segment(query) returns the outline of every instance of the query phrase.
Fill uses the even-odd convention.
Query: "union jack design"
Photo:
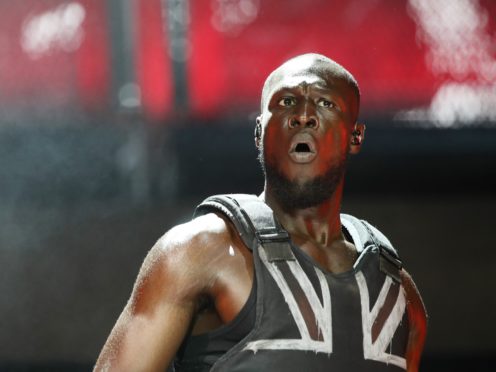
[[[259,249],[260,259],[276,283],[284,298],[300,334],[302,338],[296,339],[263,339],[252,341],[245,346],[245,350],[256,352],[260,350],[299,350],[333,354],[333,332],[331,302],[332,300],[328,282],[323,272],[318,268],[314,267],[322,295],[322,302],[297,259],[269,262],[264,248],[260,245]],[[395,282],[387,275],[376,300],[371,309],[369,292],[364,274],[360,271],[356,271],[355,277],[360,295],[364,358],[395,365],[406,370],[406,361],[403,357],[386,352],[401,321],[406,307],[405,295],[402,286]]]

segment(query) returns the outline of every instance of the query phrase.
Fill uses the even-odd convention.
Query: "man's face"
[[[284,68],[272,79],[261,116],[259,118],[262,128],[262,137],[260,145],[260,158],[266,177],[268,187],[285,209],[299,209],[306,208],[319,204],[331,196],[342,178],[348,153],[351,133],[356,115],[357,99],[353,90],[345,80],[336,77],[324,68],[321,61],[302,68]]]

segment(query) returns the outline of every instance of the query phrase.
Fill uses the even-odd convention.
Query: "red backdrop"
[[[303,52],[318,52],[329,56],[349,69],[356,77],[361,87],[363,107],[366,111],[386,111],[427,105],[445,76],[433,74],[426,61],[427,47],[420,37],[418,28],[407,8],[408,0],[307,0],[297,1],[255,0],[246,1],[190,0],[189,5],[190,19],[188,32],[189,58],[186,62],[187,84],[191,112],[198,115],[216,115],[239,110],[257,110],[261,87],[268,73],[286,59]],[[110,103],[111,64],[106,2],[98,0],[80,0],[76,2],[85,8],[85,17],[81,27],[84,35],[79,47],[71,52],[55,46],[51,51],[33,59],[21,46],[23,25],[34,16],[50,11],[67,2],[60,0],[27,0],[20,2],[1,2],[0,7],[0,21],[5,32],[0,39],[0,97],[4,107],[21,102],[45,102],[80,105],[89,109],[105,107]],[[159,119],[165,118],[173,109],[173,82],[168,51],[167,28],[162,12],[160,0],[133,0],[136,25],[134,62],[138,81],[141,87],[143,107],[149,116]],[[494,45],[496,30],[496,1],[480,0],[480,4],[488,16],[486,30]]]

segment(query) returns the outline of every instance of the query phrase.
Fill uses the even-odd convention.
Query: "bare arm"
[[[199,222],[191,222],[173,229],[157,242],[147,256],[141,268],[130,298],[114,327],[102,350],[95,367],[94,371],[153,371],[164,370],[170,363],[186,334],[197,308],[198,301],[211,285],[215,277],[209,269],[208,255],[204,254],[210,243],[209,234],[198,233]]]
[[[424,346],[427,329],[427,314],[419,292],[416,287],[410,275],[403,269],[401,272],[402,283],[406,293],[407,301],[407,307],[410,329],[408,340],[406,356],[408,372],[417,372],[419,368],[422,351]]]

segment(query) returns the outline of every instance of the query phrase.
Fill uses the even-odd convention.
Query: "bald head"
[[[288,76],[300,76],[311,73],[322,77],[326,79],[340,80],[345,82],[352,90],[356,98],[356,117],[358,114],[358,110],[360,98],[360,93],[358,84],[353,75],[342,66],[324,55],[313,53],[310,53],[297,56],[285,62],[271,73],[266,80],[262,89],[261,106],[261,113],[267,108],[267,101],[271,96],[273,92],[284,79],[288,79]]]

